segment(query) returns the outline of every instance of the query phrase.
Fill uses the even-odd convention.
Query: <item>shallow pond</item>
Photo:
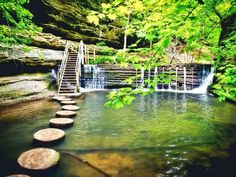
[[[4,176],[9,174],[22,172],[30,174],[31,176],[70,177],[101,177],[105,176],[120,177],[140,177],[189,176],[215,176],[230,177],[236,176],[236,169],[233,168],[236,163],[236,105],[224,102],[220,103],[213,97],[206,95],[161,92],[147,97],[138,97],[133,104],[122,109],[116,110],[104,107],[107,93],[105,92],[86,93],[82,98],[78,99],[77,103],[81,108],[74,119],[76,123],[72,127],[65,129],[66,137],[63,141],[49,146],[61,152],[61,159],[59,165],[49,171],[33,173],[20,168],[16,163],[17,158],[21,152],[35,147],[44,146],[33,142],[32,137],[37,130],[48,127],[48,121],[55,116],[55,112],[60,109],[60,105],[56,102],[45,100],[33,101],[6,107],[0,108],[0,176]]]

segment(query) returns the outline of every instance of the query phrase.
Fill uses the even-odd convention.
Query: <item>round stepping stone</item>
[[[76,112],[74,111],[63,110],[61,111],[57,111],[56,114],[57,116],[68,117],[76,115]]]
[[[67,110],[75,111],[81,108],[77,107],[79,106],[71,105],[64,105],[63,107],[62,105],[62,109]]]
[[[77,103],[75,102],[77,101],[61,101],[61,104],[65,105],[69,105],[67,104],[71,105],[72,103],[72,105]]]
[[[5,176],[8,177],[30,177],[30,176],[22,174],[12,174],[14,175]]]
[[[60,101],[72,101],[72,99],[70,98],[61,98],[56,100]]]
[[[35,148],[37,149],[32,149],[28,151],[22,153],[17,160],[18,163],[21,167],[32,170],[44,170],[49,168],[57,164],[60,158],[60,154],[56,151],[52,149],[46,148]]]
[[[52,100],[56,100],[65,99],[67,97],[63,96],[54,96],[53,95]]]
[[[60,139],[64,138],[65,134],[66,133],[62,130],[54,128],[45,128],[47,129],[43,129],[38,131],[33,135],[35,140],[43,142],[51,142],[56,141]]]
[[[53,126],[58,127],[63,127],[71,125],[74,123],[73,119],[67,118],[52,118],[54,119],[50,119],[49,123]]]

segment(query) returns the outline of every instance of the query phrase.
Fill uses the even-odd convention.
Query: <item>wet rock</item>
[[[63,96],[54,96],[53,95],[52,100],[60,101],[58,100],[65,99],[65,97]]]
[[[76,115],[76,112],[74,111],[57,111],[56,114],[58,116],[66,117],[70,117]]]
[[[80,109],[80,107],[73,105],[65,105],[61,107],[63,108],[62,109],[66,110],[75,111]]]
[[[76,101],[61,101],[61,104],[66,105],[76,104]]]
[[[29,169],[32,170],[44,170],[49,168],[57,164],[60,158],[60,156],[58,152],[52,149],[44,148],[35,148],[37,149],[32,149],[28,151],[22,153],[17,160],[18,164],[23,168]]]
[[[12,174],[14,175],[5,176],[8,177],[30,177],[30,176],[22,174]]]
[[[42,142],[54,142],[63,138],[64,138],[65,134],[66,133],[62,130],[54,128],[48,128],[40,130],[33,135],[35,140]]]
[[[67,118],[54,118],[49,120],[51,126],[52,125],[54,127],[66,127],[72,125],[74,123],[73,119]]]

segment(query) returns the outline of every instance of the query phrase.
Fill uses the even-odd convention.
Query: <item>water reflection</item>
[[[204,177],[205,171],[211,164],[212,158],[228,158],[227,148],[236,141],[236,134],[235,105],[227,103],[219,103],[215,98],[204,95],[194,95],[182,93],[159,93],[146,97],[140,97],[131,105],[119,110],[115,110],[104,107],[107,93],[100,92],[98,93],[87,93],[82,99],[78,100],[78,104],[81,108],[75,120],[75,125],[71,128],[66,130],[66,137],[63,142],[53,146],[57,150],[63,153],[60,165],[54,170],[42,175],[51,177],[78,176],[88,177],[93,176],[104,176],[104,174],[99,172],[98,168],[113,177],[126,177],[185,176],[195,176],[199,169],[203,169],[201,172]],[[35,131],[48,126],[48,120],[53,117],[56,111],[60,108],[59,104],[43,100],[44,101],[32,102],[15,106],[15,109],[9,108],[2,108],[1,111],[5,114],[0,120],[1,133],[0,136],[0,159],[5,162],[3,171],[0,171],[0,176],[15,171],[21,172],[21,169],[11,167],[15,165],[16,157],[24,150],[32,148],[32,136]],[[89,162],[94,168],[83,162],[78,160],[82,158],[85,162]],[[78,159],[69,154],[68,153],[74,154]]]

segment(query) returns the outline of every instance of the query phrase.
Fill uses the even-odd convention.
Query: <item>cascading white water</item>
[[[51,72],[51,76],[53,79],[57,79],[57,75],[55,69],[52,69]]]
[[[180,81],[178,79],[180,73],[177,71],[179,71],[179,67],[176,67],[176,71],[175,76],[176,79],[174,85],[175,83],[175,89],[172,89],[169,85],[168,89],[164,89],[163,83],[161,89],[158,89],[156,85],[156,90],[159,91],[166,91],[175,92],[192,93],[196,93],[203,94],[207,93],[207,88],[212,82],[214,74],[214,72],[213,68],[210,68],[210,70],[204,66],[203,65],[201,72],[201,79],[200,77],[201,82],[200,86],[191,90],[187,90],[187,71],[186,67],[183,67],[183,80],[182,84],[183,84],[182,90],[179,90],[178,85]],[[192,89],[193,87],[193,67],[191,71],[192,81]],[[163,70],[162,72],[164,73],[164,67],[161,69]],[[158,70],[158,67],[157,69],[154,70]]]
[[[183,68],[184,74],[184,91],[185,93],[187,89],[186,84],[186,73],[187,75],[186,71],[186,67]]]
[[[199,87],[194,89],[189,92],[194,93],[207,93],[207,89],[210,84],[212,83],[214,75],[214,69],[212,68],[210,69],[210,73],[207,73],[206,69],[204,68],[203,67],[203,72],[202,76],[203,74],[202,78],[203,76],[202,81],[202,83]]]
[[[105,88],[105,73],[104,69],[103,69],[96,65],[84,65],[84,73],[89,73],[91,74],[92,72],[92,79],[88,80],[85,81],[84,86],[85,84],[85,89],[94,90],[100,90]]]
[[[175,89],[177,92],[178,88],[178,67],[176,67],[176,85]]]
[[[171,85],[171,83],[169,83],[168,86],[168,90],[172,90]],[[170,77],[171,67],[169,67],[169,79]]]
[[[155,90],[160,91],[182,92],[185,93],[206,93],[208,85],[212,82],[213,78],[213,70],[208,66],[201,66],[201,65],[194,68],[188,68],[184,66],[180,68],[181,67],[175,67],[175,81],[167,85],[169,87],[166,87],[165,83],[160,83],[155,86]],[[106,80],[105,79],[105,70],[96,65],[84,65],[84,70],[82,70],[84,74],[81,78],[81,87],[85,88],[84,92],[85,91],[94,90],[99,90],[103,89],[108,86],[112,88],[110,84],[113,82],[118,85],[120,85],[116,83],[116,78],[112,75],[107,75]],[[164,74],[169,74],[169,78],[173,78],[174,74],[172,72],[172,67],[166,70],[164,66],[160,68],[156,67],[151,70],[146,71],[147,73],[147,78],[145,75],[145,70],[143,66],[139,72],[136,69],[136,75],[140,74],[140,78],[136,79],[136,86],[142,86],[145,90],[145,84],[144,79],[152,79],[151,73],[154,72],[154,77],[158,77],[158,71]],[[196,89],[197,84],[200,86]],[[118,87],[113,87],[114,89]],[[109,73],[111,72],[109,69]],[[106,82],[108,85],[106,86]]]
[[[149,68],[148,73],[148,80],[152,79],[151,78],[151,70]],[[150,88],[150,85],[148,83],[148,88]]]
[[[165,74],[165,68],[163,66],[162,70],[162,74]],[[164,83],[162,83],[162,90],[164,90]]]
[[[144,74],[145,70],[144,72],[144,67],[142,67],[141,70],[141,86],[144,87],[144,76],[145,72]]]
[[[155,79],[158,75],[158,69],[159,68],[155,67],[154,72],[154,77]],[[155,89],[156,91],[158,88],[156,84]]]

